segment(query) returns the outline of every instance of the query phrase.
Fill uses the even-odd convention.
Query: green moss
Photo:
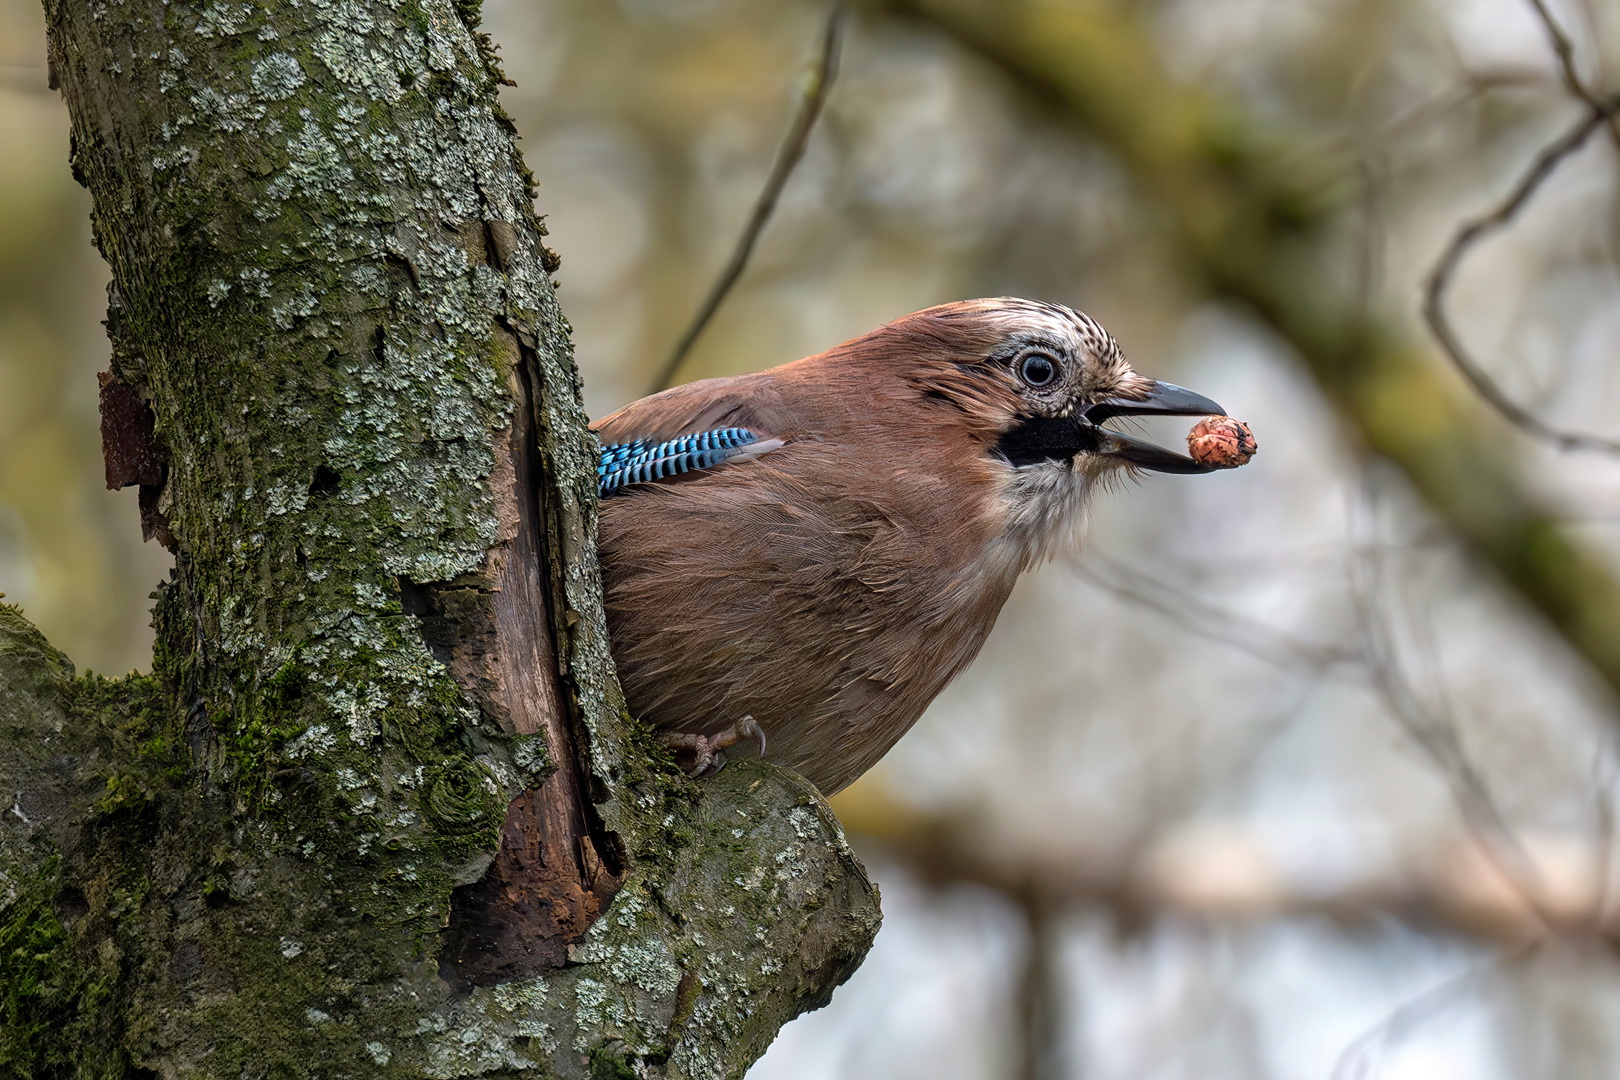
[[[125,1076],[125,1062],[116,1040],[109,1040],[100,1022],[109,984],[105,974],[78,952],[49,901],[58,884],[58,861],[53,859],[44,864],[13,903],[0,908],[0,1032],[0,1078],[7,1080],[95,1080]]]
[[[638,1080],[643,1075],[623,1058],[622,1047],[610,1043],[595,1048],[590,1055],[590,1080]]]
[[[59,1046],[45,1034],[74,1016],[78,988],[71,981],[72,966],[62,963],[59,953],[66,935],[44,896],[45,890],[37,884],[0,912],[0,969],[6,972],[0,991],[0,1077],[39,1077],[65,1062],[51,1060]],[[55,877],[54,865],[40,879]]]
[[[105,758],[119,762],[107,775],[112,802],[146,801],[179,782],[189,765],[181,724],[171,692],[157,675],[132,675],[114,680],[89,673],[72,683],[68,704],[72,714],[93,726],[108,748]]]
[[[64,654],[52,646],[23,615],[19,607],[0,602],[0,668],[11,675],[0,687],[0,692],[8,694],[49,693],[53,684],[72,677],[73,665]],[[26,675],[25,681],[17,682],[18,675]]]

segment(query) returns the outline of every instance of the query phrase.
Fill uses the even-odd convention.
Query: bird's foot
[[[766,750],[766,736],[761,726],[750,716],[744,716],[740,721],[712,736],[671,731],[660,732],[657,737],[661,745],[675,753],[684,770],[692,777],[701,777],[717,773],[724,765],[726,760],[723,751],[746,740],[758,740],[759,756],[763,757]],[[685,754],[691,754],[693,760],[689,765],[682,762]]]

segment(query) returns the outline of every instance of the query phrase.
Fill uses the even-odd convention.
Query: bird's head
[[[1015,541],[1024,565],[1048,556],[1071,539],[1081,520],[1086,497],[1099,479],[1136,470],[1198,474],[1212,469],[1184,455],[1105,426],[1113,418],[1142,415],[1225,415],[1221,406],[1200,394],[1135,373],[1113,337],[1090,317],[1061,305],[1009,297],[957,302],[919,311],[887,325],[866,340],[904,369],[906,381],[940,409],[940,422],[967,427],[992,463],[1005,520],[1002,534]]]
[[[1145,415],[1224,415],[1224,410],[1211,399],[1181,387],[1142,376],[1133,369],[1113,337],[1088,316],[1061,305],[1017,298],[995,298],[957,302],[926,309],[895,321],[877,332],[891,338],[893,352],[908,357],[910,380],[935,401],[956,410],[981,435],[994,438],[994,451],[1015,468],[1053,462],[1094,474],[1124,466],[1170,473],[1203,473],[1212,469],[1186,456],[1104,426],[1115,417]]]

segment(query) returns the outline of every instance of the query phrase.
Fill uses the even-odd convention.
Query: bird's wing
[[[653,482],[736,461],[750,460],[781,446],[792,436],[790,420],[774,387],[758,376],[741,376],[687,384],[635,402],[591,425],[602,445],[597,474],[599,495],[610,496],[629,485]]]
[[[629,485],[653,482],[697,470],[709,469],[729,461],[750,460],[784,445],[784,440],[767,437],[745,427],[727,427],[678,436],[665,440],[642,439],[603,445],[597,470],[599,496],[608,496]]]

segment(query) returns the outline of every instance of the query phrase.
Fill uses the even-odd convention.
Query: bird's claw
[[[690,776],[697,777],[712,775],[722,769],[726,761],[723,751],[745,740],[758,740],[760,758],[765,754],[767,742],[764,730],[752,716],[744,716],[741,720],[724,730],[713,735],[706,735],[669,731],[659,732],[658,739],[665,748],[677,753],[688,752],[693,755],[693,762],[685,770]]]
[[[758,742],[758,757],[764,758],[767,747],[767,738],[762,726],[750,715],[745,715],[740,721],[717,738],[725,739],[723,746],[728,747],[748,738]]]

